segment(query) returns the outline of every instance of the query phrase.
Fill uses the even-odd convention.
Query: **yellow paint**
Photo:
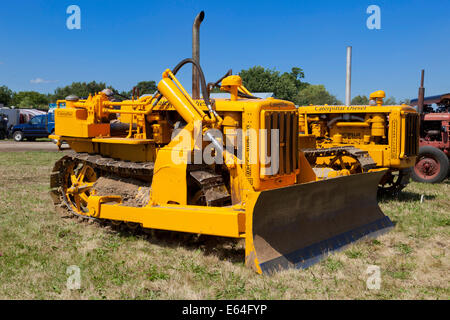
[[[317,138],[315,148],[325,148],[343,146],[353,146],[359,149],[367,151],[379,167],[388,167],[396,170],[411,167],[415,162],[416,154],[405,154],[405,143],[407,138],[406,127],[406,116],[411,113],[418,117],[417,112],[411,107],[405,105],[391,106],[384,106],[379,103],[385,97],[385,93],[381,90],[371,94],[371,99],[376,99],[377,106],[302,106],[298,108],[299,115],[299,133],[301,137],[307,136],[310,128],[311,134]],[[300,148],[310,148],[311,144],[302,144],[303,139],[299,141]],[[344,122],[344,115],[355,116],[362,120],[351,118]],[[322,163],[326,163],[327,159],[321,159]],[[416,136],[418,145],[418,132]]]
[[[166,147],[158,151],[154,169],[150,205],[164,205],[170,203],[174,204],[187,205],[187,184],[186,180],[187,154],[180,154],[181,149],[169,147]],[[179,157],[180,163],[174,163],[172,157],[174,156]]]
[[[221,90],[229,91],[231,95],[230,100],[234,101],[238,100],[238,93],[239,89],[243,90],[244,94],[246,89],[241,89],[243,88],[242,84],[242,80],[240,76],[236,75],[232,75],[227,77],[222,80]]]
[[[379,90],[370,94],[369,99],[374,100],[375,100],[378,106],[381,106],[383,104],[383,100],[385,97],[385,92],[383,90]]]
[[[103,219],[132,222],[142,224],[143,228],[147,228],[195,233],[227,237],[241,238],[245,236],[245,215],[244,211],[226,207],[212,207],[177,205],[169,204],[162,206],[152,206],[139,208],[133,207],[129,207],[118,204],[103,204],[101,198],[89,197],[89,207],[97,208],[96,217]]]
[[[314,134],[324,133],[323,122],[313,128],[312,134],[308,134],[309,112],[298,111],[293,103],[276,99],[241,99],[238,92],[250,94],[238,76],[225,78],[221,86],[230,92],[230,99],[215,99],[213,106],[207,106],[203,100],[193,100],[181,85],[170,70],[166,70],[158,84],[159,92],[154,95],[120,102],[110,102],[105,94],[99,93],[79,101],[59,100],[55,115],[55,134],[50,136],[59,142],[66,141],[74,151],[136,162],[155,162],[149,204],[140,208],[124,206],[120,197],[116,195],[99,196],[95,194],[95,177],[82,172],[78,175],[71,171],[70,184],[65,193],[76,196],[74,202],[79,214],[93,217],[141,224],[145,228],[151,228],[238,238],[246,238],[246,264],[261,273],[253,242],[253,210],[261,191],[314,181],[316,176],[302,153],[297,151],[300,146],[314,144]],[[204,151],[210,144],[206,141],[195,145],[196,132],[204,133],[212,128],[232,135],[228,139],[236,144],[243,142],[243,158],[236,157],[236,149],[224,152],[225,165],[200,163],[205,167],[216,172],[225,172],[222,177],[229,178],[225,183],[232,198],[232,205],[225,207],[211,207],[188,204],[189,187],[187,182],[189,161],[193,161],[193,151]],[[281,130],[283,135],[276,141],[280,151],[280,171],[270,173],[268,164],[261,164],[261,157],[271,149],[266,145],[269,139],[259,133],[273,128]],[[341,134],[344,141],[346,130],[359,130],[366,135],[379,136],[381,119],[368,119],[363,126],[338,126],[335,134]],[[374,107],[369,112],[384,116],[389,109]],[[243,130],[242,142],[238,140],[237,129]],[[184,129],[175,136],[174,125]],[[111,130],[113,118],[116,125],[121,130]],[[322,114],[329,112],[327,107],[318,112]],[[360,113],[362,109],[356,109],[351,112]],[[304,136],[297,136],[303,128]],[[401,143],[396,150],[401,153]],[[370,141],[367,146],[376,146]],[[390,151],[386,149],[382,155]]]

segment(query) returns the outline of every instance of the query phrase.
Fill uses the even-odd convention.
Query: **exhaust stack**
[[[193,24],[192,31],[192,59],[199,64],[200,60],[200,44],[199,31],[201,22],[203,21],[205,16],[204,11],[201,11],[196,17]],[[197,69],[192,65],[192,99],[200,99],[199,79],[199,75]]]
[[[421,80],[419,89],[418,94],[418,106],[417,110],[419,114],[421,114],[423,113],[424,103],[425,87],[424,89],[424,69],[422,69],[421,72]]]

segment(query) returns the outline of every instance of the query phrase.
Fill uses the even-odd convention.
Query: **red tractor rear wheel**
[[[424,146],[420,147],[419,154],[417,158],[416,163],[411,175],[414,181],[420,182],[431,183],[438,183],[443,181],[447,176],[449,169],[449,160],[447,156],[444,152],[437,148],[430,146]]]

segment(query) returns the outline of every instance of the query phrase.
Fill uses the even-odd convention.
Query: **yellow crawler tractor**
[[[320,106],[314,105],[299,107],[299,147],[304,153],[317,175],[323,178],[335,176],[337,171],[348,170],[350,174],[365,172],[378,168],[389,168],[388,172],[383,176],[379,183],[379,192],[394,195],[401,191],[408,183],[410,178],[410,168],[414,166],[418,150],[419,115],[412,107],[405,105],[383,106],[384,91],[379,90],[370,95],[371,105],[334,106],[324,105]]]
[[[246,265],[261,273],[291,267],[306,267],[318,261],[330,251],[339,249],[350,243],[367,236],[374,236],[393,227],[390,219],[381,212],[376,199],[376,188],[385,171],[357,174],[319,182],[302,153],[298,153],[298,113],[293,103],[275,99],[253,99],[240,97],[241,80],[239,76],[229,76],[222,80],[221,87],[230,92],[230,98],[212,101],[206,88],[202,70],[193,59],[185,59],[172,70],[166,69],[154,95],[113,103],[103,91],[82,101],[72,95],[59,102],[55,112],[55,135],[51,138],[66,141],[74,152],[67,154],[55,164],[50,181],[54,203],[81,217],[149,228],[245,239]],[[192,63],[200,74],[203,98],[193,100],[177,80],[175,74],[185,63]]]
[[[391,221],[379,208],[376,197],[377,185],[385,170],[350,175],[319,181],[303,153],[298,151],[299,137],[299,116],[294,103],[276,99],[256,99],[244,88],[240,77],[228,75],[214,84],[230,94],[229,98],[212,100],[196,55],[192,59],[185,59],[171,70],[165,70],[154,94],[115,102],[107,92],[101,92],[82,100],[74,95],[58,102],[55,112],[55,134],[50,138],[67,142],[72,150],[55,163],[50,181],[52,199],[57,207],[83,218],[127,226],[233,238],[245,240],[245,264],[259,273],[269,273],[289,267],[304,268],[315,263],[328,254],[362,238],[376,236],[394,227]],[[193,65],[193,79],[192,96],[187,93],[175,76],[181,67],[189,63]],[[203,11],[196,19],[194,27],[199,25],[204,16]]]

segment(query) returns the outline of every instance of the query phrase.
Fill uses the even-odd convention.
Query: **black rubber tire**
[[[13,134],[13,139],[17,142],[23,141],[24,139],[24,135],[22,131],[15,131]]]
[[[443,181],[447,177],[449,170],[450,165],[449,160],[447,156],[444,152],[437,148],[430,146],[424,146],[420,147],[418,156],[417,161],[424,157],[428,157],[432,158],[437,162],[438,162],[440,166],[440,170],[438,174],[434,177],[429,179],[425,179],[419,176],[416,171],[414,166],[411,171],[411,176],[414,181],[425,183],[439,183]]]

